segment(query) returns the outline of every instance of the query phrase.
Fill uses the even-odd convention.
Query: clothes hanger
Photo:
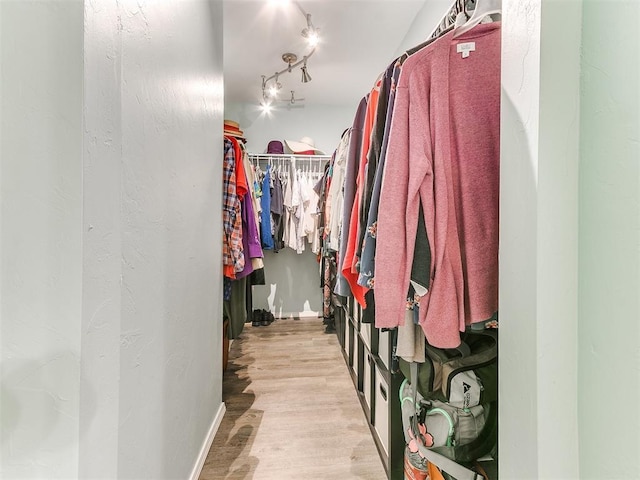
[[[499,14],[501,13],[501,0],[471,0],[476,5],[470,18],[465,23],[460,26],[454,26],[453,38],[456,38],[475,27],[477,25],[488,15]]]
[[[445,14],[441,20],[425,41],[420,44],[405,51],[406,52],[395,61],[403,63],[406,58],[418,52],[427,46],[433,43],[441,37],[453,30],[455,21],[459,18],[468,18],[465,13],[465,2],[468,0],[456,0],[456,1],[449,11]]]

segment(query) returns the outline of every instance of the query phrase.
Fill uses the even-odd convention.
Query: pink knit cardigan
[[[422,265],[430,271],[429,292],[419,299],[419,320],[428,342],[436,347],[453,348],[460,344],[460,333],[468,324],[488,319],[498,310],[498,228],[500,100],[500,23],[480,24],[455,40],[449,33],[404,61],[397,89],[380,199],[377,237],[375,290],[377,327],[393,327],[403,325],[417,229],[419,202],[423,205],[432,260],[430,265]],[[474,49],[465,59],[457,44],[471,44]]]

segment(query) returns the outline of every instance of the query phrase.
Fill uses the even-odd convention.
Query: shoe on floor
[[[270,312],[266,310],[262,310],[261,313],[261,322],[260,322],[262,326],[266,326],[270,325],[269,316],[271,314]]]
[[[254,310],[252,316],[252,326],[261,326],[262,324],[263,318],[263,314],[262,310]]]

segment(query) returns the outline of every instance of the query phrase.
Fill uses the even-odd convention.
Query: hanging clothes
[[[325,234],[328,234],[327,247],[335,251],[339,251],[341,226],[343,221],[344,205],[344,195],[345,177],[348,153],[351,134],[352,129],[348,129],[343,133],[333,158],[331,180],[327,197],[327,205],[326,209],[327,227]]]
[[[261,239],[262,247],[266,250],[274,250],[274,244],[271,223],[271,169],[268,165],[262,182],[261,192],[262,190],[261,205],[261,225],[260,229],[261,233]]]
[[[369,195],[369,200],[365,199],[365,209],[368,213],[365,225],[361,234],[364,234],[361,246],[360,270],[358,280],[359,284],[373,289],[364,296],[367,304],[361,315],[364,323],[375,323],[375,297],[374,293],[375,277],[375,255],[378,211],[381,186],[395,98],[395,92],[403,63],[407,58],[436,40],[432,39],[407,51],[388,67],[383,76],[374,133],[371,138],[370,156],[367,171],[367,180],[365,188],[365,195]],[[407,308],[415,313],[418,311],[415,300],[417,288],[419,295],[424,295],[429,287],[429,274],[419,267],[420,263],[429,264],[431,260],[430,249],[424,219],[422,206],[420,205],[418,228],[416,238],[410,288],[407,294]],[[398,332],[397,338],[402,339],[406,338],[404,332]],[[413,329],[413,325],[407,325],[406,328]],[[406,327],[400,325],[400,330]],[[382,144],[378,143],[382,137]]]
[[[347,157],[345,167],[343,198],[343,214],[340,231],[339,252],[337,257],[339,262],[345,257],[349,235],[351,213],[354,201],[356,190],[355,186],[358,167],[362,145],[364,123],[368,99],[368,95],[361,99],[358,107],[351,127]],[[336,283],[333,291],[340,296],[347,297],[351,294],[351,291],[349,283],[342,273],[342,268],[338,268]]]
[[[384,161],[384,156],[383,146],[388,134],[392,112],[395,86],[400,71],[398,63],[394,63],[388,67],[383,76],[380,88],[378,107],[376,114],[375,128],[371,138],[371,143],[364,191],[362,213],[360,220],[362,222],[360,242],[360,269],[358,279],[358,284],[370,288],[374,288],[374,260],[377,213]]]
[[[248,313],[247,310],[246,297],[247,287],[246,289],[247,277],[240,279],[231,281],[231,292],[229,300],[223,301],[223,315],[229,319],[229,336],[232,340],[238,338],[242,331],[246,322]]]
[[[236,273],[243,270],[245,261],[242,240],[242,219],[240,198],[237,189],[237,180],[236,169],[237,165],[234,145],[232,139],[224,137],[223,183],[223,258],[224,276],[235,279]]]
[[[284,232],[283,225],[284,203],[284,196],[282,182],[279,175],[277,174],[272,176],[271,202],[272,230],[274,242],[274,251],[278,251],[284,247],[283,236]]]
[[[245,258],[244,267],[241,272],[236,273],[236,278],[238,279],[246,277],[254,271],[254,265],[251,260],[256,259],[262,259],[263,253],[257,227],[255,224],[255,218],[253,212],[253,204],[248,194],[241,200],[243,234],[242,237],[243,243],[243,247]]]
[[[307,177],[307,187],[309,194],[309,205],[305,212],[304,231],[312,252],[317,255],[320,251],[319,213],[319,197],[314,188],[311,177]]]
[[[251,209],[253,216],[253,225],[248,227],[251,232],[255,229],[258,240],[258,244],[261,246],[259,227],[260,223],[260,200],[257,194],[255,186],[256,184],[256,175],[254,167],[251,162],[247,151],[243,148],[243,161],[245,173],[247,177],[247,183],[249,187],[248,197],[251,199]],[[255,256],[251,256],[251,262],[254,272],[264,268],[263,255],[262,253],[259,257]],[[262,252],[261,247],[260,250]]]
[[[305,251],[305,241],[306,237],[305,228],[305,220],[306,212],[309,207],[310,203],[309,191],[306,187],[306,181],[305,176],[299,169],[296,173],[298,183],[299,195],[299,203],[296,236],[296,252],[300,254]]]
[[[500,98],[500,22],[480,25],[453,40],[452,31],[408,58],[403,65],[397,89],[389,142],[385,163],[385,172],[382,184],[378,216],[376,255],[376,327],[395,327],[403,320],[413,263],[419,210],[422,205],[432,258],[431,265],[420,265],[429,272],[430,290],[418,299],[419,321],[428,342],[436,347],[455,348],[460,344],[459,332],[464,330],[467,324],[487,320],[497,311],[497,276]],[[471,53],[459,44],[474,43]]]
[[[302,232],[300,223],[302,219],[304,211],[303,200],[300,187],[299,172],[295,169],[291,173],[289,185],[289,191],[285,193],[285,204],[289,214],[288,235],[285,239],[286,245],[300,254],[304,249],[304,243],[300,241]]]
[[[341,268],[342,274],[348,283],[355,300],[363,307],[366,307],[365,295],[369,288],[358,284],[357,282],[359,267],[359,259],[357,249],[358,240],[360,236],[359,228],[360,210],[363,193],[364,181],[368,153],[370,145],[370,137],[373,130],[378,102],[380,82],[378,80],[370,92],[364,119],[363,130],[362,143],[359,154],[358,163],[358,170],[356,178],[356,190],[353,204],[350,216],[350,223],[345,254],[341,261]]]

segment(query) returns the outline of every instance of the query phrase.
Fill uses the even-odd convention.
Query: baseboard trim
[[[190,476],[190,480],[198,480],[199,477],[216,434],[226,411],[225,403],[222,402],[214,418],[197,459]]]
[[[312,312],[308,313],[302,312],[281,312],[277,315],[274,314],[276,319],[285,319],[283,320],[289,319],[298,320],[315,319],[322,318],[322,315],[318,312]]]

